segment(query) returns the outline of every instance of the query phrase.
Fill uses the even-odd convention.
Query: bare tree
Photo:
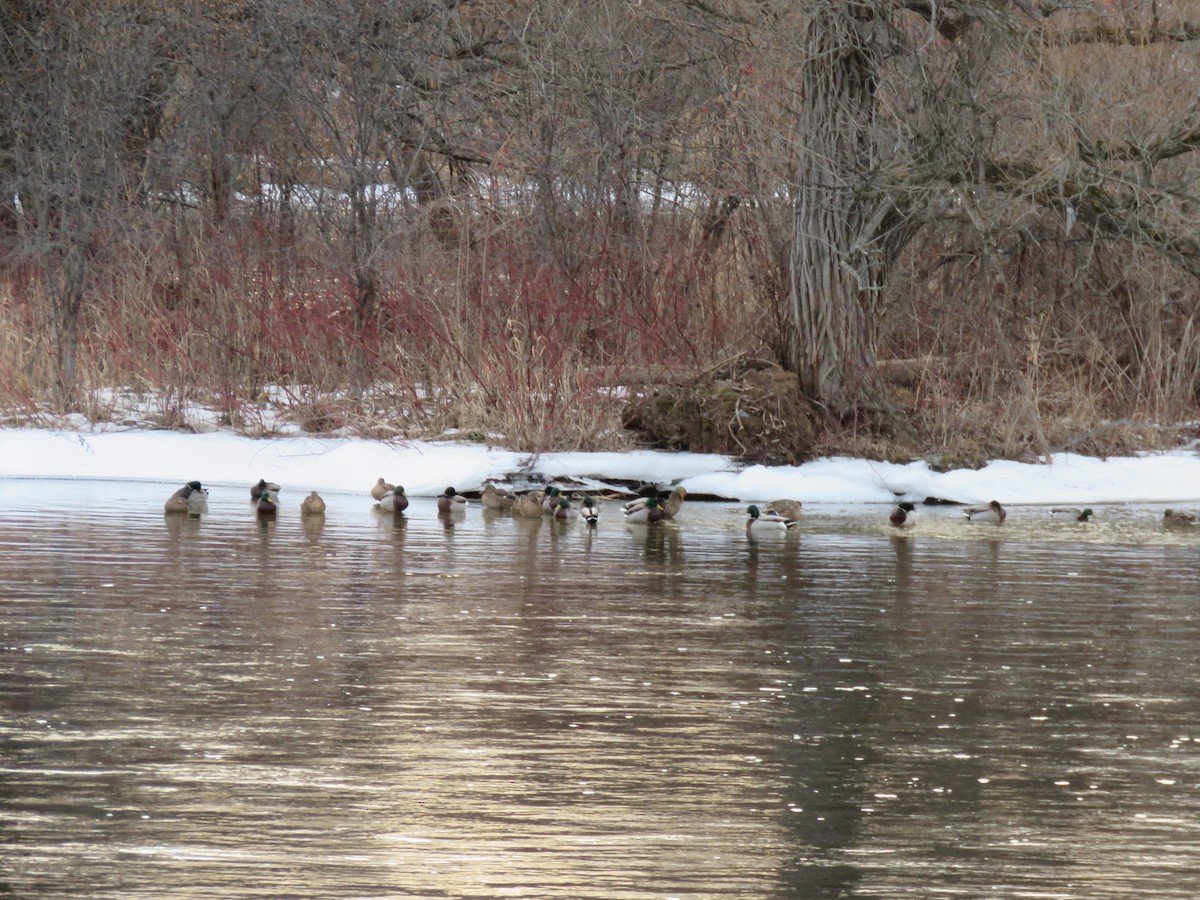
[[[9,89],[3,102],[3,192],[16,216],[12,259],[34,260],[48,304],[47,319],[59,402],[66,408],[74,407],[81,329],[97,257],[114,246],[128,220],[127,211],[139,202],[145,182],[147,155],[159,125],[158,91],[164,79],[154,48],[159,45],[160,24],[120,5],[99,2],[66,5],[8,4],[3,8],[3,42],[0,46],[0,79]]]
[[[783,347],[784,362],[800,373],[808,393],[835,414],[889,406],[877,376],[876,332],[890,267],[915,233],[948,218],[968,220],[990,243],[1033,211],[1058,215],[1097,240],[1150,245],[1192,271],[1200,262],[1200,249],[1169,191],[1154,187],[1155,180],[1198,146],[1194,100],[1161,110],[1162,116],[1135,136],[1113,143],[1088,132],[1095,118],[1064,105],[1048,79],[1061,49],[1085,41],[1115,42],[1144,53],[1156,41],[1187,42],[1197,31],[1185,22],[1162,23],[1159,3],[1142,4],[1141,26],[1114,28],[1097,3],[1090,19],[1078,7],[945,0],[936,4],[914,0],[817,1],[806,5],[805,41],[800,59],[799,142],[795,180],[794,225],[786,272],[788,329]],[[1045,121],[1042,133],[1030,127],[1033,118]],[[1178,187],[1194,195],[1196,181]]]
[[[455,0],[398,0],[382,3],[359,0],[326,0],[317,4],[278,4],[269,15],[272,46],[289,61],[287,86],[298,158],[308,161],[320,230],[334,253],[347,262],[352,284],[351,312],[356,343],[352,350],[352,389],[359,395],[371,377],[368,345],[377,333],[384,260],[406,233],[401,223],[413,186],[424,199],[436,196],[439,167],[483,159],[453,126],[456,119],[452,102],[460,63],[479,58],[483,51],[470,40],[471,27],[460,19]]]

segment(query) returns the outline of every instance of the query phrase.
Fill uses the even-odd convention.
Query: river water
[[[815,507],[787,539],[749,542],[737,507],[688,503],[677,525],[628,526],[608,504],[597,530],[490,514],[475,506],[459,521],[439,520],[432,500],[415,500],[404,518],[379,514],[368,497],[332,495],[323,522],[301,521],[298,491],[284,491],[277,522],[258,522],[241,488],[215,489],[205,517],[163,516],[160,505],[174,485],[7,480],[0,486],[0,896],[81,898],[710,898],[873,897],[1194,898],[1200,890],[1200,532],[1163,531],[1158,508],[1108,507],[1089,526],[1050,524],[1038,509],[1014,510],[1004,527],[969,525],[952,509],[925,510],[914,534],[889,532],[885,507]]]

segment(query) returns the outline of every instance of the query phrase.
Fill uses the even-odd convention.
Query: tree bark
[[[71,412],[79,408],[78,384],[77,380],[80,327],[88,265],[88,248],[72,244],[60,253],[51,253],[46,263],[44,282],[50,302],[50,314],[49,329],[55,361],[55,386],[56,399],[61,409]]]
[[[377,334],[380,282],[375,258],[378,250],[376,213],[377,208],[371,185],[364,183],[361,173],[355,172],[350,193],[351,209],[349,236],[354,282],[353,312],[354,330],[354,344],[351,356],[351,393],[356,400],[363,397],[370,380],[370,366],[368,346],[373,344]]]
[[[885,254],[898,235],[888,233],[896,217],[889,197],[871,184],[876,162],[871,133],[875,116],[877,73],[881,52],[874,34],[880,14],[873,2],[833,2],[813,12],[806,34],[806,61],[802,73],[805,113],[793,215],[794,228],[784,281],[787,286],[786,334],[782,355],[785,366],[798,374],[806,394],[833,414],[843,415],[863,406],[876,406],[882,397],[876,362],[876,322],[878,297],[886,267]]]

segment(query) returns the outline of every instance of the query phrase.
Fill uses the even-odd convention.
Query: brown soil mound
[[[626,410],[626,426],[655,448],[725,454],[745,461],[771,465],[798,464],[815,456],[816,435],[812,421],[812,410],[802,396],[797,376],[772,364],[760,363],[743,367],[740,371],[711,374],[688,383],[659,386],[631,401]]]

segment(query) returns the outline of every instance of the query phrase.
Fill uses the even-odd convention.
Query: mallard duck
[[[893,526],[902,528],[913,527],[917,524],[917,514],[915,504],[906,501],[898,504],[889,517],[889,523]]]
[[[311,516],[324,515],[326,508],[325,501],[319,496],[318,492],[313,490],[310,495],[302,500],[301,505],[301,511],[302,515]]]
[[[542,509],[545,514],[553,514],[557,507],[562,493],[560,488],[556,485],[548,485],[543,489],[542,504]]]
[[[458,493],[454,487],[447,487],[444,493],[438,497],[437,501],[439,513],[464,513],[467,506],[467,499]]]
[[[656,501],[664,519],[673,519],[681,509],[687,494],[686,490],[681,486],[676,486],[665,499],[655,495]],[[623,505],[623,511],[626,516],[645,506],[650,498],[646,497],[639,497]]]
[[[1189,512],[1170,509],[1166,509],[1163,518],[1163,524],[1166,526],[1191,526],[1195,524],[1197,520],[1196,514]]]
[[[622,512],[627,516],[632,512],[645,506],[649,498],[648,496],[642,496],[625,503],[622,506]],[[655,497],[657,500],[657,493]]]
[[[557,505],[554,510],[553,515],[556,520],[565,521],[577,513],[571,505],[570,501],[565,497],[560,497]]]
[[[998,501],[992,500],[988,504],[967,507],[962,512],[970,522],[979,522],[1001,524],[1006,520],[1007,512]]]
[[[644,503],[627,504],[625,511],[625,521],[630,522],[652,524],[662,520],[664,514],[657,497],[652,496],[644,499]]]
[[[526,518],[540,518],[543,514],[543,495],[539,492],[531,491],[518,496],[511,510],[515,515]]]
[[[1081,522],[1088,522],[1094,514],[1092,508],[1056,507],[1050,510],[1051,519],[1059,520]]]
[[[682,504],[687,492],[681,487],[675,487],[666,498],[656,491],[652,494],[637,497],[623,504],[622,511],[626,515],[646,505],[650,497],[654,497],[665,514],[668,502],[676,512]]]
[[[498,489],[491,481],[485,483],[481,495],[481,502],[484,508],[496,510],[511,510],[516,500],[516,494]]]
[[[204,489],[199,481],[190,481],[172,493],[165,503],[164,508],[164,513],[185,513],[198,514],[205,511],[208,492]]]
[[[278,484],[260,479],[258,483],[250,487],[250,496],[252,501],[258,501],[262,494],[269,491],[277,496],[281,489]]]
[[[663,511],[663,518],[668,519],[673,519],[680,512],[687,494],[686,490],[681,486],[674,487],[665,501],[660,501]]]
[[[401,513],[409,506],[409,499],[406,494],[403,486],[397,485],[392,486],[391,491],[382,497],[379,504],[381,509],[385,512],[394,513]]]
[[[801,519],[802,509],[802,504],[799,500],[783,499],[771,501],[762,512],[763,515],[774,515],[781,516],[788,520],[795,521]]]
[[[790,520],[780,515],[761,512],[757,505],[750,505],[747,510],[746,530],[747,536],[756,537],[768,534],[774,535],[785,534],[798,525],[797,520]]]
[[[256,511],[258,516],[274,516],[277,512],[277,499],[272,490],[265,489],[260,492],[256,502]]]
[[[580,507],[578,511],[578,517],[582,523],[590,526],[594,526],[598,524],[599,510],[591,496],[583,496]]]
[[[372,487],[370,492],[372,497],[376,502],[380,502],[384,496],[390,493],[394,490],[394,485],[385,481],[384,477],[379,477],[375,485]]]

